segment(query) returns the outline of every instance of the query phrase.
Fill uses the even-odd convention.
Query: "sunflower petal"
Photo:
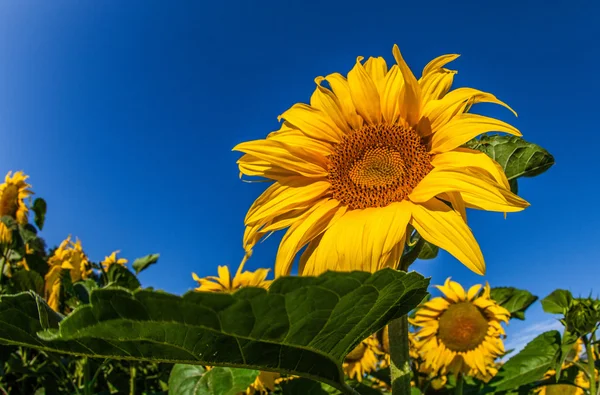
[[[482,253],[477,243],[470,230],[462,218],[453,210],[442,202],[436,199],[431,199],[433,200],[412,206],[412,218],[411,223],[424,239],[434,244],[447,251],[455,257],[475,273],[483,275],[485,272],[485,265]]]
[[[374,82],[380,96],[381,96],[383,90],[385,85],[385,79],[388,69],[386,62],[383,57],[379,57],[375,58],[371,57],[365,62],[364,67],[366,71],[371,77]]]
[[[410,202],[397,202],[382,208],[373,208],[349,211],[324,233],[322,239],[305,264],[303,275],[316,275],[328,270],[347,271],[358,270],[374,272],[385,267],[395,267],[399,264],[400,255],[403,251],[407,225],[410,218]]]
[[[391,124],[395,124],[400,116],[401,95],[404,84],[404,80],[398,66],[397,65],[393,65],[388,73],[387,73],[383,90],[381,94],[381,109],[384,120]]]
[[[356,130],[361,128],[363,124],[363,119],[359,116],[352,100],[350,89],[347,79],[339,73],[334,73],[327,76],[325,79],[330,85],[332,90],[338,99],[341,107],[344,113],[345,117],[351,128]]]
[[[348,74],[348,83],[350,90],[351,97],[358,114],[369,123],[374,125],[380,122],[381,114],[380,97],[376,85],[361,63],[363,57],[359,56],[354,67]]]
[[[334,143],[338,143],[344,135],[344,130],[340,129],[332,119],[324,111],[302,103],[296,103],[289,109],[279,116],[279,119],[284,119],[292,125],[296,127],[309,137]]]
[[[497,162],[484,153],[479,151],[465,148],[457,148],[457,149],[435,155],[431,163],[435,168],[444,169],[449,169],[470,167],[482,169],[491,175],[499,184],[503,185],[506,189],[510,189],[510,186],[503,169]]]
[[[452,150],[481,134],[492,131],[503,132],[518,136],[522,135],[519,130],[507,123],[493,118],[475,114],[470,114],[466,113],[456,117],[446,124],[433,134],[431,142],[431,153],[440,153]]]
[[[424,69],[421,77],[418,82],[421,88],[421,107],[425,106],[427,102],[441,99],[450,89],[455,75],[458,71],[445,69],[443,66],[459,57],[458,53],[449,55],[444,55],[432,60]]]
[[[340,130],[345,133],[349,133],[350,129],[345,117],[343,108],[338,98],[333,92],[326,88],[321,86],[324,77],[317,77],[315,80],[317,87],[311,98],[310,102],[311,106],[320,110],[325,113]]]
[[[288,230],[281,241],[277,254],[275,265],[275,276],[278,277],[285,275],[289,275],[294,257],[299,250],[306,244],[330,227],[345,211],[345,207],[340,207],[340,203],[333,199],[326,199],[320,202],[317,202],[312,210],[306,214],[302,221],[294,223]]]
[[[452,192],[459,192],[465,202],[470,207],[491,211],[504,212],[514,212],[521,211],[530,205],[527,202],[495,182],[491,177],[486,179],[484,176],[477,176],[457,168],[458,169],[439,170],[435,169],[428,174],[413,190],[409,196],[410,200],[416,203],[423,203],[443,193]]]
[[[404,82],[401,95],[401,115],[410,126],[416,125],[418,123],[420,116],[421,96],[419,84],[416,78],[404,60],[397,45],[394,45],[393,50],[393,54],[403,77]]]

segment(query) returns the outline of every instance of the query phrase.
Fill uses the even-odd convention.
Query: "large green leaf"
[[[523,320],[525,319],[525,310],[533,304],[539,297],[533,295],[528,291],[510,287],[496,287],[491,289],[490,297],[510,312],[512,318]]]
[[[109,288],[94,290],[91,295],[91,303],[80,307],[63,320],[49,308],[41,298],[30,292],[0,297],[0,343],[34,347],[44,350],[115,359],[130,359],[219,366],[227,366],[276,371],[320,380],[343,390],[347,389],[341,368],[344,356],[364,339],[381,328],[391,320],[407,313],[425,297],[429,280],[418,274],[385,269],[373,274],[362,272],[343,273],[329,272],[317,277],[285,277],[275,280],[268,290],[250,287],[241,289],[234,294],[191,292],[181,297],[165,293],[145,290],[130,291],[122,288]]]
[[[224,367],[215,367],[207,372],[202,366],[196,365],[175,364],[172,370],[169,379],[169,394],[176,395],[237,395],[245,390],[254,382],[260,371],[245,369],[239,369]]]
[[[29,291],[30,290],[38,294],[43,294],[44,286],[44,279],[37,272],[30,270],[19,270],[13,274],[11,280],[13,284],[14,290],[17,292]]]
[[[137,274],[149,267],[151,265],[157,263],[158,260],[160,255],[158,254],[151,254],[143,257],[139,258],[138,258],[133,262],[132,266],[136,273]]]
[[[125,267],[121,265],[117,264],[112,264],[109,268],[107,272],[107,276],[109,281],[112,285],[116,285],[132,290],[134,290],[140,287],[140,283],[133,273],[132,273]]]
[[[554,163],[554,157],[547,151],[538,145],[526,141],[520,137],[505,135],[483,135],[479,138],[473,139],[465,144],[469,148],[478,150],[489,156],[501,165],[504,170],[506,175],[509,180],[515,179],[521,177],[533,177],[541,174],[550,168]]]
[[[549,295],[540,301],[542,305],[544,311],[551,314],[565,314],[571,305],[573,300],[571,292],[567,290],[557,289]]]
[[[546,371],[553,368],[553,364],[561,345],[561,340],[560,333],[554,330],[543,333],[526,345],[523,350],[508,360],[500,369],[495,377],[490,381],[489,386],[494,388],[495,391],[505,391],[519,387],[533,382],[542,378]]]

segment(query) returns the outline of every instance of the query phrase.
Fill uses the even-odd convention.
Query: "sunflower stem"
[[[462,373],[458,373],[455,391],[455,394],[458,395],[462,395],[463,393],[464,378]]]
[[[586,348],[586,352],[588,361],[588,367],[590,386],[590,394],[596,394],[595,366],[594,356],[594,352],[591,343],[592,336],[590,335],[589,340],[586,336],[582,337]]]
[[[410,365],[409,356],[408,325],[408,317],[405,315],[390,322],[389,326],[390,360],[390,366],[392,390],[392,394],[397,395],[408,395],[411,391],[411,385],[410,385],[412,373]]]
[[[130,364],[130,395],[135,395],[136,393],[136,377],[137,373],[136,368],[133,361],[131,361]]]

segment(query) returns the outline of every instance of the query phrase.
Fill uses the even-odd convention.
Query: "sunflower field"
[[[159,263],[158,252],[141,257],[124,257],[108,245],[104,261],[92,262],[85,253],[85,241],[69,235],[57,246],[48,245],[42,236],[46,219],[55,221],[51,203],[35,195],[35,176],[10,168],[0,188],[0,394],[172,394],[176,395],[303,394],[414,394],[599,394],[600,344],[596,336],[600,320],[600,300],[558,289],[548,295],[535,295],[507,284],[460,284],[450,278],[438,285],[409,267],[417,260],[433,260],[442,248],[471,270],[484,276],[486,267],[482,252],[467,223],[468,209],[514,214],[530,206],[517,192],[520,177],[536,177],[552,167],[555,158],[542,147],[524,139],[520,131],[504,121],[470,112],[476,103],[490,103],[514,110],[490,93],[467,87],[451,89],[456,71],[445,67],[459,56],[446,55],[433,59],[417,78],[394,45],[392,65],[381,57],[359,58],[347,75],[336,73],[315,79],[316,87],[307,104],[297,103],[280,115],[281,128],[263,138],[238,144],[240,178],[268,185],[247,211],[242,246],[245,252],[238,267],[218,266],[211,277],[190,276],[198,288],[180,296],[142,286],[137,275]],[[506,325],[512,320],[526,320],[528,307],[540,302],[545,312],[561,322],[564,330],[543,332],[521,350],[506,350]],[[286,230],[272,265],[253,271],[243,269],[262,239],[278,230]]]

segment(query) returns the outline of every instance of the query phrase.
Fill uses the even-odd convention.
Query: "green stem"
[[[589,340],[586,336],[582,337],[586,348],[586,352],[588,361],[588,369],[590,380],[590,394],[596,394],[595,366],[594,359],[594,353],[591,343],[590,345],[591,335]]]
[[[405,395],[410,394],[411,390],[411,385],[410,385],[412,374],[409,357],[408,322],[408,317],[405,315],[390,322],[389,326],[390,360],[390,366],[392,389],[392,394],[397,395]]]
[[[136,368],[133,361],[130,364],[130,395],[135,395],[136,393]]]
[[[464,378],[462,374],[463,373],[459,373],[457,377],[455,392],[456,395],[461,395],[463,394],[463,390]]]
[[[91,395],[93,394],[91,382],[90,373],[89,359],[86,356],[84,359],[84,394],[87,395]]]

